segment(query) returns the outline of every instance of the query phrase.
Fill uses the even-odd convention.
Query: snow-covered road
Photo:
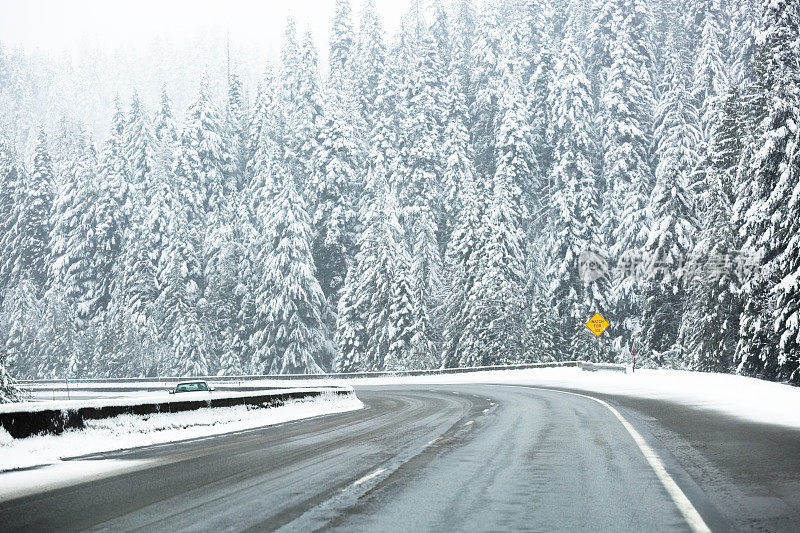
[[[322,527],[337,530],[698,530],[748,530],[793,531],[800,518],[800,425],[791,410],[773,402],[797,402],[799,389],[732,376],[648,371],[633,374],[587,373],[573,368],[445,376],[359,380],[354,389],[367,408],[234,433],[82,457],[52,467],[0,475],[0,486],[10,487],[0,505],[0,523],[13,530],[46,529],[57,527],[114,529],[227,529],[307,530]]]
[[[609,409],[589,398],[522,385],[495,384],[357,386],[364,409],[214,437],[95,455],[64,463],[67,481],[46,470],[15,473],[16,478],[0,477],[0,487],[12,479],[17,483],[16,497],[0,504],[0,523],[10,530],[95,528],[117,530],[267,529],[308,530],[324,526],[336,530],[632,530],[703,530],[690,522],[630,432]],[[598,393],[633,426],[703,522],[713,530],[754,529],[790,532],[800,518],[798,509],[800,462],[800,431],[749,421],[661,399],[646,399]]]

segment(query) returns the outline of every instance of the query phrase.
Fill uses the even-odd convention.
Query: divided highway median
[[[158,396],[89,400],[30,402],[0,405],[0,425],[11,437],[18,439],[41,434],[59,434],[68,429],[82,429],[87,421],[111,418],[123,415],[150,415],[160,413],[175,413],[208,408],[246,406],[256,409],[267,409],[281,406],[290,401],[320,399],[324,397],[351,398],[355,397],[352,387],[314,387],[270,390],[203,393],[188,393],[186,398],[166,394]]]

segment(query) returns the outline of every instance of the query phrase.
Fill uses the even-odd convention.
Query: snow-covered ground
[[[308,387],[352,385],[445,384],[473,383],[514,384],[561,388],[670,401],[718,412],[756,422],[800,428],[800,388],[737,375],[683,371],[642,369],[625,374],[605,371],[587,372],[575,367],[561,368],[541,368],[518,370],[475,372],[455,374],[362,378],[339,378],[296,380],[269,379],[234,382],[250,387]],[[156,381],[152,383],[125,384],[131,387],[159,387],[165,382]],[[114,392],[97,395],[125,396],[132,393]],[[108,387],[110,384],[95,384],[99,387]],[[82,389],[79,394],[91,394]],[[149,396],[156,393],[145,393]]]
[[[800,428],[800,388],[753,378],[726,374],[665,370],[639,370],[625,374],[605,371],[587,372],[577,368],[543,368],[537,369],[498,371],[411,377],[385,377],[342,380],[338,379],[293,381],[292,385],[387,385],[411,383],[416,384],[457,384],[474,383],[527,385],[580,390],[589,393],[603,393],[669,401],[717,412],[751,421],[796,428]],[[266,380],[257,383],[272,386],[282,383],[278,380]]]
[[[280,407],[268,409],[255,409],[242,406],[219,408],[209,408],[177,413],[163,413],[145,416],[133,415],[124,415],[108,419],[87,421],[84,429],[67,431],[60,435],[35,436],[23,439],[14,439],[0,427],[0,500],[11,482],[8,474],[1,471],[57,463],[64,458],[214,435],[271,425],[311,417],[360,409],[364,406],[355,395],[344,397],[326,394],[316,399],[291,401]],[[31,474],[24,471],[18,474]]]
[[[266,379],[235,382],[250,387],[309,387],[349,385],[450,384],[484,383],[491,384],[516,384],[579,390],[589,393],[602,393],[670,401],[718,412],[756,422],[800,428],[800,388],[737,375],[683,371],[642,369],[625,374],[607,371],[587,372],[575,367],[561,368],[541,368],[518,370],[475,372],[455,374],[362,378],[338,378],[298,380]],[[163,382],[156,381],[152,383],[124,384],[131,387],[161,386]],[[122,396],[135,393],[112,392],[99,394]],[[95,384],[99,387],[108,387],[110,384]],[[82,390],[79,394],[91,394]]]

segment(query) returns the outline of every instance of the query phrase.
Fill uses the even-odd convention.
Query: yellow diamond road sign
[[[606,329],[610,324],[603,316],[597,313],[585,324],[596,336],[600,336]]]

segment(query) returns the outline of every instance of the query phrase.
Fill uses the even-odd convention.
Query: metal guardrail
[[[585,362],[581,364],[582,371],[611,371],[618,372],[627,373],[627,366],[622,364],[600,363],[595,363]]]
[[[571,367],[578,367],[585,363],[578,361],[565,361],[561,362],[535,363],[520,364],[421,370],[342,373],[312,374],[289,374],[222,376],[167,376],[132,378],[101,378],[37,380],[17,380],[21,386],[32,385],[64,385],[68,382],[69,386],[93,383],[103,384],[142,383],[162,383],[166,386],[177,381],[196,379],[201,379],[216,383],[223,383],[268,380],[287,380],[349,379],[410,376],[444,375],[486,371],[531,369],[538,368]]]

